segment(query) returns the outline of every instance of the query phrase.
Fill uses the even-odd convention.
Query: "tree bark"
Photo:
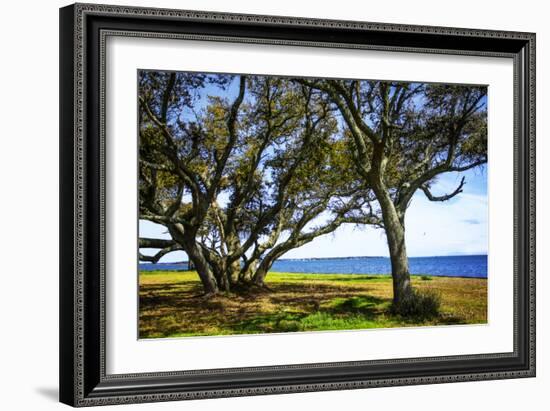
[[[254,284],[261,287],[265,287],[265,278],[272,266],[276,259],[281,257],[287,250],[280,250],[277,252],[272,252],[267,254],[262,260],[259,264],[255,272],[252,280]]]
[[[238,283],[240,279],[241,269],[240,258],[232,261],[231,255],[238,254],[238,250],[240,246],[240,243],[238,238],[233,230],[225,230],[226,237],[225,241],[226,241],[227,252],[228,256],[226,258],[227,262],[224,264],[226,271],[228,280],[230,285],[234,285]]]
[[[393,289],[393,300],[394,306],[399,307],[400,304],[411,297],[413,292],[411,284],[408,262],[405,240],[404,213],[399,213],[386,191],[377,194],[382,211],[385,229],[389,250],[392,269]]]
[[[243,269],[241,275],[241,279],[244,283],[248,283],[252,282],[254,275],[257,270],[259,264],[260,263],[256,260],[252,261],[249,261]]]
[[[205,293],[208,296],[216,294],[219,292],[219,287],[213,272],[209,264],[205,258],[199,246],[193,241],[189,241],[186,245],[185,249],[197,272],[203,285]]]
[[[182,245],[189,258],[198,274],[204,289],[205,295],[208,296],[219,293],[219,287],[213,270],[210,264],[207,260],[200,246],[195,240],[196,230],[190,229],[184,230],[182,226],[177,224],[172,224],[167,226],[167,227],[172,238],[177,242]]]
[[[238,260],[228,265],[228,274],[229,280],[231,284],[236,284],[239,282],[240,278],[241,268],[239,260]]]
[[[266,276],[272,264],[267,260],[263,260],[258,266],[258,267],[255,272],[252,280],[255,285],[262,287],[265,285],[264,282]]]

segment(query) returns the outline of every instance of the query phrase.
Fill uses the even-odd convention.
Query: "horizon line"
[[[288,261],[311,260],[318,260],[341,259],[349,259],[372,258],[384,258],[389,259],[389,256],[374,256],[363,255],[359,256],[343,256],[321,257],[311,257],[289,258],[282,258],[274,260],[276,261]],[[476,253],[472,254],[459,254],[437,255],[413,256],[407,258],[426,258],[449,257],[461,257],[484,256],[488,257],[488,253]],[[138,261],[138,264],[171,264],[188,263],[190,260],[180,260],[182,261],[168,262],[159,262],[155,263],[144,261],[146,262],[142,262]]]

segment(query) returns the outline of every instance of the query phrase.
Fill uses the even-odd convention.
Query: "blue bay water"
[[[350,257],[346,258],[293,259],[283,259],[275,261],[271,271],[277,272],[336,274],[391,274],[391,267],[389,258],[383,257]],[[487,278],[487,255],[467,255],[461,256],[409,257],[409,267],[411,274],[418,274],[438,276],[465,277],[474,277]],[[187,263],[165,263],[151,264],[146,263],[138,265],[141,271],[166,270],[183,270],[187,269]]]

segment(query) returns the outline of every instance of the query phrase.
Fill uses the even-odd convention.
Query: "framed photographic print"
[[[60,9],[61,149],[60,401],[81,406],[528,377],[535,376],[535,34],[526,33],[97,5],[77,4]]]

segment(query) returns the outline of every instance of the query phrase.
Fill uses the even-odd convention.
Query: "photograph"
[[[137,69],[137,100],[127,100],[138,110],[138,233],[137,246],[139,294],[137,327],[139,339],[446,326],[488,324],[488,173],[488,85],[433,83],[405,80],[296,77],[259,74],[223,73]]]

